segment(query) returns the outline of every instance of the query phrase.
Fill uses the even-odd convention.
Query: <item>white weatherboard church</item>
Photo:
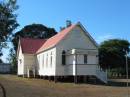
[[[37,75],[45,77],[51,77],[55,80],[60,77],[60,78],[67,77],[73,77],[77,82],[77,78],[81,77],[94,76],[100,80],[105,83],[107,83],[107,74],[99,67],[98,58],[98,47],[95,41],[94,40],[86,30],[81,23],[78,22],[77,24],[71,25],[60,32],[54,36],[48,39],[38,39],[24,38],[20,38],[18,48],[17,54],[18,64],[18,75],[27,76],[29,76],[31,72],[34,76]]]

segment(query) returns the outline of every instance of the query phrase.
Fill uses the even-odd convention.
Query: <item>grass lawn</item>
[[[122,87],[106,86],[100,85],[82,84],[67,83],[63,83],[57,82],[59,83],[49,82],[48,80],[38,79],[30,79],[26,78],[18,77],[14,75],[0,75],[0,83],[2,83],[3,84],[5,88],[7,93],[7,97],[127,97],[128,92],[126,88],[127,87]],[[1,88],[0,91],[0,97],[2,97],[1,94]],[[130,91],[130,86],[129,89]]]

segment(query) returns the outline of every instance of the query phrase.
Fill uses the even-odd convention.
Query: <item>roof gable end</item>
[[[89,33],[79,21],[77,24],[78,25],[79,25],[83,31],[87,38],[88,37],[89,38],[92,43],[93,43],[96,48],[98,48],[98,44],[97,43]]]

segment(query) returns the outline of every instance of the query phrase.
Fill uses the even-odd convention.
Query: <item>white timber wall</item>
[[[85,65],[79,64],[81,65],[77,65],[77,75],[96,75],[97,65],[91,65],[93,64],[89,65]],[[65,74],[66,75],[75,75],[75,65],[70,64],[72,65],[66,65]]]
[[[21,49],[21,45],[19,48],[18,61],[18,69],[17,74],[19,75],[23,75],[24,73],[24,56]]]
[[[24,74],[27,74],[28,69],[31,70],[33,70],[36,66],[36,59],[35,55],[31,54],[24,54]]]
[[[51,48],[53,49],[50,49],[41,53],[37,55],[37,59],[38,69],[39,75],[48,76],[54,76],[55,74],[56,67],[55,69],[56,65],[56,48]]]
[[[98,64],[98,57],[97,59],[96,55],[89,55],[91,54],[87,55],[87,64],[90,64],[88,65],[93,64]],[[66,58],[66,64],[74,64],[75,60],[74,59],[74,55],[68,55]],[[81,55],[77,55],[77,64],[84,64],[84,55],[82,53]]]
[[[56,48],[57,52],[57,56],[56,57],[57,60],[56,63],[57,61],[56,66],[56,75],[67,75],[67,72],[69,71],[66,72],[67,69],[68,71],[67,67],[68,63],[66,66],[63,66],[61,60],[62,62],[62,52],[63,50],[67,51],[75,48],[76,50],[76,48],[79,49],[97,49],[97,48],[92,42],[86,34],[85,33],[87,32],[84,33],[80,26],[77,26],[69,33],[68,34],[57,46]],[[94,56],[88,55],[88,61],[89,59],[88,63],[90,64],[94,64],[98,61],[93,57],[96,57],[96,55]],[[96,71],[95,67],[96,69],[96,65],[89,66],[89,65],[87,66],[86,64],[86,68],[88,67],[93,68],[93,71],[91,72],[95,72]],[[81,58],[84,56],[79,56],[82,57],[78,59],[78,60],[81,64],[83,62],[83,58]],[[73,57],[70,57],[69,60],[69,64],[71,61],[74,62]],[[69,66],[73,68],[73,70],[70,70],[71,73],[73,71],[74,72],[74,67],[75,69],[74,64],[73,66]],[[80,68],[84,68],[84,66],[79,67],[81,66],[77,67]],[[81,73],[82,75],[82,69],[79,69]],[[84,71],[86,70],[83,70],[83,73],[85,73]],[[87,76],[87,71],[86,74]],[[71,69],[70,67],[69,69]]]
[[[88,55],[87,58],[88,56],[87,63],[86,65],[84,62],[84,55],[77,55],[77,75],[96,75],[97,66],[98,62],[97,60],[98,60],[96,56],[97,55]],[[75,55],[69,55],[71,56],[67,56],[66,64],[65,69],[65,75],[75,75],[75,62],[76,64],[75,59]]]

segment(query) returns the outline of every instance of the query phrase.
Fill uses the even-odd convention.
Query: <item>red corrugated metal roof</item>
[[[70,25],[72,26],[68,27],[60,32],[54,36],[48,39],[37,52],[38,53],[44,51],[46,49],[50,48],[54,46],[62,40],[67,34],[68,33],[69,33],[71,29],[75,27],[75,25]]]
[[[39,39],[25,38],[20,38],[20,42],[22,49],[23,54],[24,53],[31,54],[35,54],[37,51],[46,41],[45,39]]]
[[[72,26],[68,27],[57,34],[56,35],[52,37],[47,40],[43,39],[39,39],[25,38],[21,38],[20,41],[22,49],[23,54],[24,53],[31,54],[39,53],[45,50],[54,46],[60,42],[67,34],[68,32],[69,34],[70,30],[76,26],[74,25],[70,25]]]

